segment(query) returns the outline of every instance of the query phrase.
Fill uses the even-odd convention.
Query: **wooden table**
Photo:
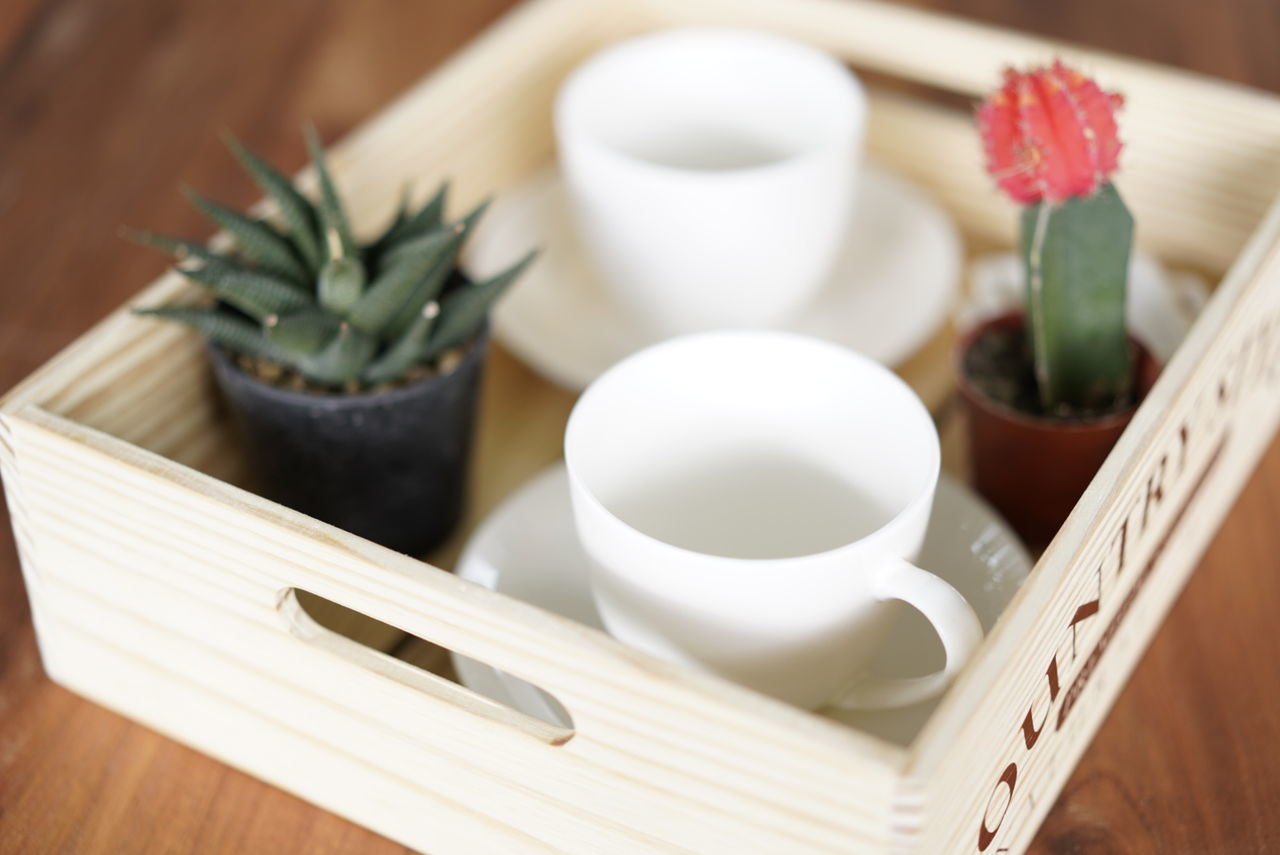
[[[206,227],[175,192],[179,182],[212,189],[227,202],[246,203],[257,195],[223,150],[216,131],[228,127],[274,161],[293,167],[304,160],[298,127],[313,118],[329,139],[363,119],[493,20],[511,0],[217,1],[6,0],[0,7],[0,263],[0,389],[8,388],[158,272],[163,262],[114,238],[120,223],[199,235]],[[1273,445],[1050,815],[1032,850],[1037,853],[1280,853],[1280,447]],[[0,851],[16,853],[404,852],[403,848],[107,712],[49,683],[41,670],[6,517],[0,542]],[[1198,0],[927,0],[924,5],[1170,63],[1280,92],[1280,6],[1267,0],[1203,3]]]

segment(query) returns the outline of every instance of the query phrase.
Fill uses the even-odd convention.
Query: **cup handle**
[[[893,677],[871,673],[865,674],[832,705],[846,710],[873,710],[908,706],[938,696],[968,660],[983,639],[983,628],[971,606],[956,589],[939,577],[902,559],[891,559],[873,578],[871,591],[878,600],[899,600],[918,609],[930,623],[944,646],[946,661],[942,670],[922,677]]]

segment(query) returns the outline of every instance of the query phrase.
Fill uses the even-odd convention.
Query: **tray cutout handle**
[[[378,624],[381,628],[437,646],[434,642],[390,626],[372,617],[303,589],[289,588],[282,590],[277,599],[277,610],[292,635],[349,663],[423,693],[435,699],[460,707],[477,716],[517,729],[551,746],[565,745],[575,734],[571,717],[556,697],[544,689],[538,689],[548,698],[553,700],[569,726],[542,719],[481,695],[453,680],[348,637],[324,626],[307,610],[303,600],[307,598],[359,614],[364,620]]]

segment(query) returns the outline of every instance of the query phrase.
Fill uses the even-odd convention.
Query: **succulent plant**
[[[485,209],[486,202],[456,222],[446,222],[447,181],[419,209],[410,209],[406,196],[388,227],[373,241],[361,246],[354,236],[314,129],[308,129],[307,141],[319,186],[319,200],[307,200],[287,178],[237,141],[228,137],[229,148],[263,191],[276,203],[283,228],[225,208],[189,190],[185,195],[206,215],[235,239],[235,251],[222,254],[196,242],[131,231],[132,240],[175,255],[179,272],[211,293],[217,303],[209,308],[178,306],[142,309],[136,312],[190,325],[211,341],[237,354],[290,368],[315,385],[352,391],[395,382],[417,365],[432,365],[446,352],[468,342],[479,331],[490,307],[533,259],[532,252],[504,272],[475,283],[457,268],[457,255]]]
[[[1040,400],[1045,412],[1056,414],[1105,411],[1128,399],[1133,381],[1125,315],[1127,272],[1133,234],[1133,219],[1109,177],[1117,169],[1120,146],[1114,112],[1123,102],[1118,94],[1104,92],[1094,81],[1057,61],[1052,66],[1024,72],[1006,71],[1003,85],[980,105],[977,116],[984,143],[988,170],[1008,196],[1025,205],[1020,224],[1020,247],[1026,275],[1026,315]]]

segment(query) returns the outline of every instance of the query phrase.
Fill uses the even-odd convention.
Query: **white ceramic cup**
[[[607,630],[620,640],[663,658],[703,667],[769,695],[812,709],[827,705],[861,709],[904,706],[939,694],[981,641],[982,629],[970,605],[946,581],[910,563],[923,542],[940,467],[939,437],[927,410],[910,388],[885,367],[837,345],[789,333],[744,330],[703,333],[667,340],[622,360],[593,383],[574,407],[566,430],[565,451],[576,530],[591,561],[592,592]],[[872,674],[867,665],[890,624],[898,600],[916,607],[933,624],[946,652],[945,667],[932,675],[910,678]]]
[[[806,45],[756,31],[727,29],[676,29],[640,37],[605,48],[574,70],[560,89],[555,106],[555,126],[561,166],[584,244],[615,298],[655,332],[665,335],[716,328],[777,325],[801,308],[826,282],[847,230],[866,115],[866,96],[853,74],[832,57]]]

